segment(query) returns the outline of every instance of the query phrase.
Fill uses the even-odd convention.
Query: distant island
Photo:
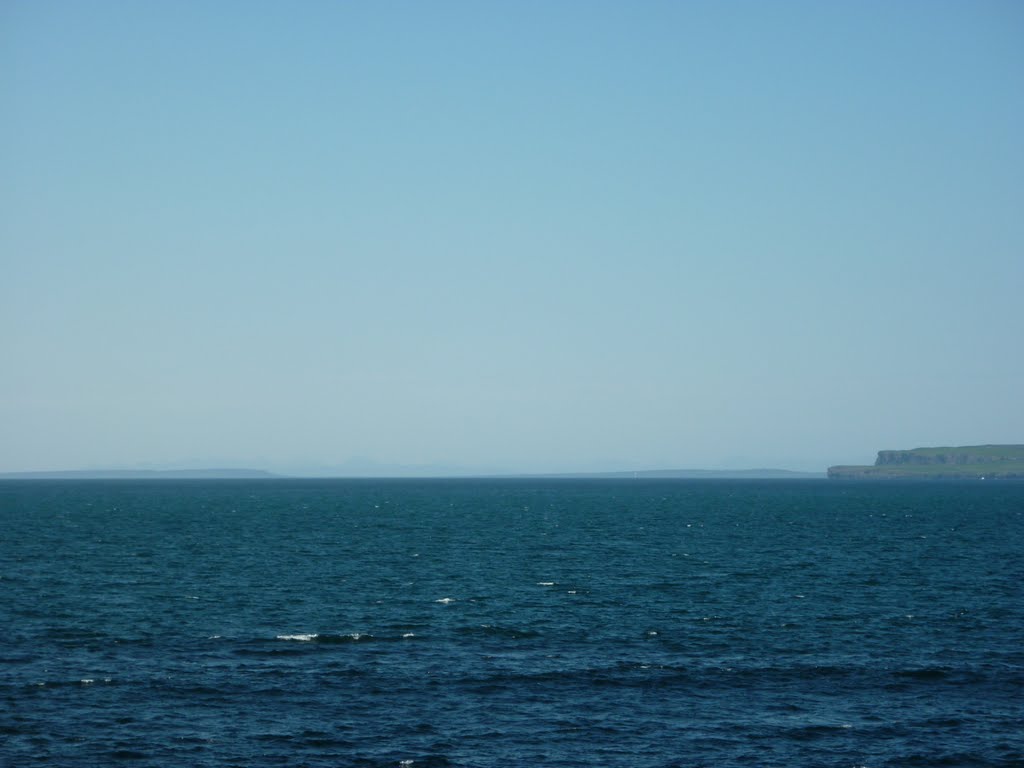
[[[521,477],[563,479],[741,479],[820,479],[824,477],[823,472],[805,472],[763,468],[757,469],[723,470],[691,469],[675,469],[566,473],[521,475]]]
[[[991,445],[948,447],[930,447],[907,450],[880,450],[873,466],[831,466],[827,473],[829,478],[842,479],[1024,479],[1024,445]]]
[[[419,474],[409,471],[403,473],[400,469],[411,470],[418,468],[403,467],[391,474],[356,473],[291,476],[256,469],[238,468],[154,470],[113,469],[93,470],[26,471],[0,473],[0,480],[164,480],[193,479],[202,480],[314,478],[321,479],[408,479],[416,478],[511,479],[824,479],[824,472],[803,472],[775,469],[708,470],[702,469],[663,469],[655,470],[555,473],[533,473],[523,474],[503,473],[487,474],[481,473]],[[370,468],[380,471],[376,464]]]

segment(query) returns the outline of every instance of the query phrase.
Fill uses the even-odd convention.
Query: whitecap
[[[317,633],[309,633],[306,634],[277,635],[276,639],[280,640],[293,641],[308,642],[315,639],[320,635]]]
[[[79,681],[81,682],[79,683],[86,684],[91,684],[95,682],[94,679],[83,679]]]
[[[415,634],[411,632],[407,632],[409,633],[405,633],[401,636],[404,638],[410,638],[415,637]]]
[[[539,586],[554,586],[556,582],[537,582],[538,587]]]
[[[455,600],[456,599],[448,597],[447,597],[435,600],[435,602],[445,604],[449,604],[455,601]]]

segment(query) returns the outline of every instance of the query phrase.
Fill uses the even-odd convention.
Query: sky
[[[298,473],[399,465],[523,472],[770,467],[819,471],[834,463],[871,463],[879,449],[1024,441],[1024,4],[1012,1],[761,1],[265,2],[3,0],[0,4],[0,471],[130,467],[245,466]]]

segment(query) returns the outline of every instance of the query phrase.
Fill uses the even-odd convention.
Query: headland
[[[880,450],[874,465],[851,465],[829,467],[828,478],[840,479],[1024,479],[1024,444],[986,445],[951,447],[927,447],[908,450]]]

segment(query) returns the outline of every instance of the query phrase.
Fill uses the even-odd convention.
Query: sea
[[[7,766],[319,766],[413,768],[784,766],[1024,766],[1024,487],[1022,483],[546,479],[270,480],[12,481],[0,482],[0,764]]]

